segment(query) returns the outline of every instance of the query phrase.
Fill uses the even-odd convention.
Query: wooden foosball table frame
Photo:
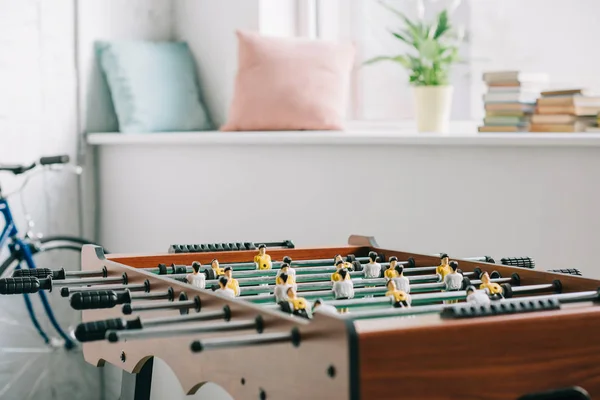
[[[90,246],[84,249],[82,260],[83,270],[107,269],[109,278],[127,273],[129,285],[149,280],[153,290],[174,290],[175,298],[198,299],[200,313],[219,312],[227,306],[231,313],[230,322],[261,320],[261,334],[254,329],[246,329],[116,342],[98,341],[83,344],[85,359],[98,367],[108,362],[124,370],[123,395],[138,400],[149,398],[152,361],[155,356],[168,364],[178,378],[185,393],[193,394],[206,382],[215,382],[237,399],[423,399],[557,399],[600,398],[600,341],[595,338],[596,330],[600,331],[600,308],[592,301],[566,305],[554,310],[467,318],[441,318],[439,313],[423,315],[353,320],[350,314],[338,317],[319,314],[308,320],[236,298],[225,298],[208,289],[201,289],[141,270],[160,264],[190,264],[195,260],[207,265],[216,256],[222,264],[251,260],[255,253],[250,251],[155,255],[149,256],[105,255],[99,247]],[[335,253],[364,256],[371,250],[404,260],[413,257],[416,266],[437,265],[439,257],[382,249],[371,237],[351,236],[347,247],[269,250],[274,261],[289,255],[295,260],[333,257]],[[518,274],[521,285],[536,285],[559,280],[562,293],[598,291],[600,281],[581,277],[458,259],[463,272],[479,268],[485,272],[499,271],[503,276]],[[123,317],[119,308],[83,311],[83,322]],[[200,338],[203,343],[217,345],[217,349],[194,352],[189,347]],[[173,316],[174,310],[159,310],[139,316],[166,317]],[[238,340],[259,337],[265,338],[265,344],[244,345]],[[583,392],[573,388],[581,388],[592,397],[577,397]],[[560,389],[572,397],[543,397],[560,395]],[[229,342],[229,346],[219,346],[219,342]]]

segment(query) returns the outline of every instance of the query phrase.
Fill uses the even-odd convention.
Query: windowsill
[[[139,133],[133,134],[111,133],[95,133],[86,135],[88,144],[104,146],[109,145],[374,145],[408,145],[459,146],[600,146],[600,133],[476,133],[477,122],[452,122],[449,134],[417,133],[413,121],[387,122],[349,122],[347,131],[286,131],[256,132],[227,132],[211,131],[189,132]]]

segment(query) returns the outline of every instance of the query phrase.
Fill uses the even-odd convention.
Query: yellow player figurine
[[[186,275],[186,279],[187,283],[198,288],[204,289],[206,284],[206,278],[204,273],[200,271],[201,264],[195,260],[192,264],[193,272]]]
[[[334,265],[337,266],[340,261],[343,263],[343,267],[349,270],[353,270],[353,266],[352,263],[349,262],[344,260],[340,254],[337,254],[334,258]]]
[[[476,290],[474,286],[469,285],[466,290],[467,295],[466,300],[469,303],[473,303],[481,305],[486,305],[490,304],[490,298],[484,290]]]
[[[276,285],[274,291],[275,298],[277,305],[281,302],[288,301],[287,292],[288,288],[293,287],[287,283],[292,277],[287,275],[286,273],[282,273],[276,280]]]
[[[397,262],[398,260],[396,256],[392,256],[389,260],[389,265],[388,269],[386,269],[384,273],[384,277],[388,279],[392,279],[398,277],[398,274],[395,268],[398,263]]]
[[[369,258],[369,262],[363,266],[364,279],[370,279],[379,278],[381,274],[381,265],[377,261],[377,257],[378,257],[377,253],[373,252],[369,252],[368,256]]]
[[[406,277],[403,274],[404,267],[398,264],[395,266],[395,270],[397,274],[397,276],[391,279],[394,283],[396,287],[397,290],[404,292],[408,294],[410,293],[410,280]]]
[[[339,271],[344,268],[344,264],[343,260],[338,260],[335,265],[336,266],[336,270],[331,276],[331,281],[334,282],[341,280],[341,278],[339,274]]]
[[[499,284],[491,282],[488,272],[485,272],[481,277],[481,282],[480,289],[483,290],[487,289],[492,300],[495,300],[503,298],[503,288]]]
[[[446,287],[445,291],[457,291],[461,289],[463,284],[463,276],[458,270],[458,263],[455,261],[451,261],[449,264],[452,270],[452,272],[446,275],[444,279],[444,283]],[[451,304],[458,303],[458,300],[447,300],[443,303],[447,304]]]
[[[295,275],[290,274],[290,269],[289,264],[285,263],[283,263],[280,269],[277,273],[276,278],[276,285],[278,285],[282,283],[281,276],[283,274],[287,275],[287,285],[293,286],[296,290]]]
[[[213,259],[211,262],[211,267],[217,277],[220,276],[224,275],[224,270],[221,268],[220,267],[219,261],[217,259]]]
[[[334,282],[333,283],[332,289],[336,300],[343,299],[350,299],[354,297],[354,288],[353,283],[347,270],[346,269],[342,269],[338,271],[340,279]]]
[[[396,286],[393,280],[389,280],[386,285],[387,291],[385,296],[389,298],[393,301],[393,306],[399,308],[406,307],[410,307],[411,303],[411,298],[410,294],[408,294],[400,290],[397,290]]]
[[[300,316],[306,318],[310,318],[308,312],[308,302],[303,298],[297,297],[296,292],[292,286],[287,289],[287,297],[292,306],[292,314]]]
[[[449,264],[449,259],[448,254],[444,253],[440,255],[441,264],[436,268],[436,273],[438,276],[439,281],[444,282],[445,276],[451,273],[453,271],[452,270]]]
[[[227,278],[223,276],[218,280],[219,286],[219,290],[218,288],[217,292],[227,297],[229,297],[233,298],[236,296],[234,291],[230,288],[228,286],[228,278]]]
[[[228,278],[227,287],[232,290],[233,290],[236,297],[240,295],[240,289],[239,282],[235,279],[233,278],[232,273],[232,268],[231,266],[227,266],[224,270],[224,276]]]
[[[266,270],[271,269],[272,265],[271,258],[267,253],[266,255],[266,247],[263,243],[258,246],[258,253],[254,258],[254,262],[256,266],[257,269],[262,270]]]
[[[337,310],[334,306],[328,304],[324,304],[322,299],[317,299],[313,304],[312,313],[315,314],[320,314],[339,315],[338,311]]]

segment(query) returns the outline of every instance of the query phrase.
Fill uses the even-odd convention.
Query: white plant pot
[[[416,108],[417,126],[419,132],[448,133],[453,91],[453,86],[414,86],[414,91]]]

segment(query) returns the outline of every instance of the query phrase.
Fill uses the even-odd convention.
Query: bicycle
[[[22,320],[25,315],[20,296],[3,296],[0,300],[0,391],[0,398],[13,399],[48,399],[53,398],[70,399],[76,393],[80,394],[84,390],[92,395],[95,386],[97,394],[103,390],[99,386],[97,369],[84,361],[80,349],[72,335],[63,327],[72,328],[79,322],[80,315],[71,310],[59,294],[39,291],[41,303],[36,305],[28,294],[24,294],[24,306],[34,328]],[[0,277],[9,277],[15,270],[23,268],[48,268],[55,269],[61,266],[67,270],[80,270],[80,254],[83,246],[93,242],[79,237],[64,235],[44,237],[33,233],[33,220],[25,211],[25,216],[29,229],[23,236],[19,233],[7,199],[13,195],[21,192],[34,174],[51,170],[65,170],[79,174],[82,168],[69,164],[69,156],[44,157],[29,165],[0,165],[0,171],[26,176],[21,185],[9,194],[4,194],[0,186],[0,211],[5,223],[0,233],[0,252],[8,250],[9,256],[0,263]],[[46,321],[40,321],[37,316],[40,312],[40,306],[48,317]],[[59,336],[53,337],[47,333],[51,327]],[[44,345],[40,348],[38,336],[42,338]],[[31,341],[32,331],[35,339]],[[8,326],[8,330],[1,327]]]

